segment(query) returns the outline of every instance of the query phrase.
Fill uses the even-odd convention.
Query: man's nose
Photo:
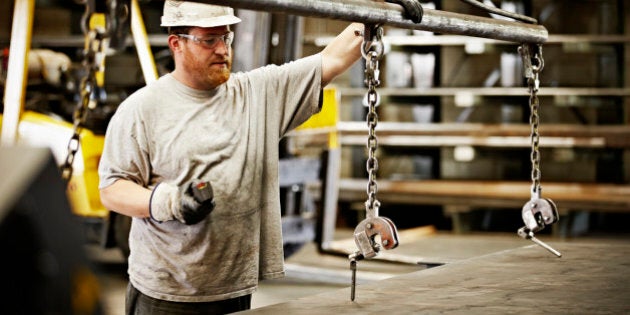
[[[229,47],[225,42],[224,40],[219,40],[217,44],[216,43],[215,52],[217,54],[224,55],[228,55],[229,53]]]

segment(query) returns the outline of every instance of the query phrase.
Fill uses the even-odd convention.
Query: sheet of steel
[[[536,245],[523,241],[524,246],[477,257],[357,286],[357,299],[352,303],[349,298],[349,288],[342,289],[247,311],[241,314],[468,314],[521,314],[534,313],[557,314],[627,314],[630,310],[630,275],[627,270],[630,265],[630,244],[622,240],[616,241],[580,243],[568,242],[550,242],[564,254],[562,258],[558,258]],[[348,285],[350,275],[348,270]]]

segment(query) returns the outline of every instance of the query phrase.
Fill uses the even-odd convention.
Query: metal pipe
[[[403,17],[403,6],[378,1],[360,0],[191,0],[197,2],[230,6],[234,8],[291,14],[305,16],[326,18],[371,24],[379,24],[388,25],[400,28],[411,29],[447,34],[462,35],[502,40],[519,43],[543,43],[547,40],[548,32],[544,26],[489,18],[430,9],[424,9],[423,21],[417,24]]]
[[[11,36],[8,66],[4,98],[4,115],[2,121],[2,130],[1,134],[0,145],[5,146],[11,146],[17,144],[19,121],[23,111],[28,71],[28,57],[30,50],[34,16],[35,0],[15,0]]]
[[[156,67],[154,58],[147,35],[145,25],[139,8],[138,0],[132,0],[131,3],[132,6],[131,11],[132,16],[131,19],[131,30],[141,67],[146,85],[158,79],[158,72]]]

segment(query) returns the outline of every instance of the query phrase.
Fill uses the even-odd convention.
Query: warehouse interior
[[[630,4],[624,0],[488,0],[479,2],[534,18],[549,32],[540,51],[544,60],[535,95],[524,73],[529,69],[518,42],[480,37],[383,25],[383,49],[374,142],[368,140],[369,116],[365,60],[360,60],[326,88],[320,118],[298,128],[279,141],[281,155],[279,165],[286,278],[261,282],[254,296],[251,313],[361,313],[367,309],[397,313],[502,313],[541,309],[512,302],[501,308],[492,300],[479,310],[467,305],[447,310],[443,305],[459,303],[457,299],[414,304],[383,303],[379,296],[412,294],[404,290],[391,292],[391,286],[422,286],[421,280],[452,279],[450,291],[436,286],[436,292],[457,295],[457,270],[474,272],[486,256],[494,264],[504,252],[523,250],[536,258],[521,267],[524,274],[534,274],[557,259],[578,259],[564,284],[589,283],[606,298],[587,302],[594,308],[577,311],[569,304],[580,295],[555,297],[566,302],[539,301],[540,307],[552,313],[629,313],[630,303],[619,297],[630,292],[623,270],[629,267],[630,236]],[[132,0],[128,18],[120,19],[119,32],[112,34],[106,51],[91,51],[103,59],[92,90],[87,92],[84,82],[94,57],[87,54],[86,7],[95,1],[17,0],[0,2],[0,84],[3,93],[0,203],[0,242],[14,255],[37,255],[16,248],[34,246],[58,248],[60,242],[69,246],[50,257],[66,257],[54,265],[77,261],[93,272],[82,273],[85,307],[99,314],[123,314],[127,280],[126,260],[130,219],[105,208],[99,201],[97,168],[107,126],[119,103],[149,81],[174,69],[161,19],[164,0]],[[321,51],[330,40],[350,23],[344,19],[235,8],[242,22],[235,27],[233,72],[246,71],[270,64],[282,64]],[[358,261],[356,301],[350,305],[350,261],[347,257],[356,251],[356,227],[366,220],[366,202],[370,193],[368,152],[375,148],[378,215],[393,221],[401,245],[394,250],[381,250],[376,258]],[[537,184],[540,198],[548,198],[552,216],[533,236],[516,233],[525,225],[527,206]],[[427,17],[436,12],[458,13],[474,22],[476,17],[506,20],[463,1],[420,1]],[[41,279],[33,276],[10,295],[20,302],[28,292],[71,291],[68,284],[36,286]],[[584,273],[589,263],[607,270],[609,283],[573,275]],[[546,283],[562,283],[546,273],[530,290],[547,293]],[[27,272],[33,259],[5,262],[2,266]],[[62,235],[34,244],[23,231],[31,231],[33,235]],[[36,302],[58,309],[78,308],[42,298]],[[29,223],[45,207],[54,211]],[[613,266],[588,262],[598,256]],[[22,283],[18,272],[7,283]],[[416,289],[416,300],[431,293]],[[496,275],[499,282],[515,275]],[[75,135],[80,146],[72,152]],[[9,314],[22,312],[9,306]],[[555,248],[565,255],[555,258]],[[404,282],[417,276],[419,282]],[[533,98],[538,108],[532,112]]]

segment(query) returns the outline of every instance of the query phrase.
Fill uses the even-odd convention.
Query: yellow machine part
[[[323,92],[323,102],[321,111],[313,116],[295,129],[299,131],[312,130],[325,130],[329,132],[328,144],[329,148],[337,148],[339,147],[336,129],[337,123],[339,120],[339,94],[335,88],[326,88]]]
[[[106,218],[110,212],[101,204],[98,186],[99,181],[98,174],[98,166],[104,143],[104,136],[95,134],[89,130],[83,129],[80,135],[80,147],[73,164],[74,171],[67,189],[67,193],[73,213],[82,217]],[[59,165],[63,163],[67,154],[67,147],[73,128],[72,124],[50,116],[26,110],[20,119],[18,135],[18,144],[24,145],[45,146],[50,147]]]
[[[67,189],[67,193],[74,213],[78,215],[89,217],[108,217],[109,211],[104,207],[100,201],[98,167],[104,144],[104,136],[100,135],[96,135],[90,131],[84,129],[81,133],[81,141],[82,155],[74,158],[83,158],[84,165],[84,169],[82,173],[73,173]]]

